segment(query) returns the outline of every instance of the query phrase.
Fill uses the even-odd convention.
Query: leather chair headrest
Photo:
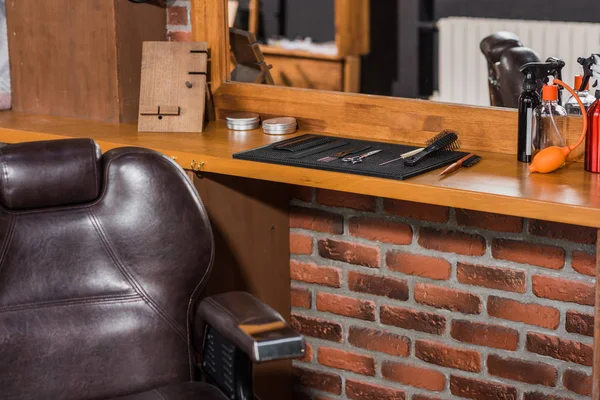
[[[518,99],[522,91],[523,83],[525,76],[520,70],[523,65],[532,62],[539,62],[540,58],[534,50],[526,47],[511,48],[504,52],[500,58],[497,68],[504,107],[514,108],[518,108]]]
[[[497,32],[483,39],[480,44],[480,48],[489,63],[494,64],[500,61],[501,54],[508,49],[515,47],[521,47],[522,45],[518,36],[510,32]]]
[[[101,187],[101,151],[94,141],[90,139],[68,139],[60,140],[29,142],[8,145],[0,148],[0,206],[9,210],[27,210],[78,204],[90,202],[99,198]]]

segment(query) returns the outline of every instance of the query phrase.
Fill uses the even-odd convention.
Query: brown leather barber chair
[[[522,91],[522,87],[525,76],[520,70],[522,66],[530,62],[539,62],[541,58],[531,49],[523,46],[519,39],[515,34],[508,32],[498,32],[483,39],[480,44],[480,48],[487,61],[488,69],[488,79],[490,98],[490,105],[498,107],[518,108],[518,99]]]
[[[93,140],[77,139],[7,145],[0,148],[0,399],[5,400],[66,400],[103,399],[140,400],[219,400],[252,398],[252,363],[298,357],[304,352],[304,339],[292,330],[276,312],[249,294],[240,292],[227,293],[199,300],[200,293],[210,273],[214,255],[213,237],[207,214],[196,191],[182,169],[167,157],[150,150],[135,148],[119,148],[102,155]]]

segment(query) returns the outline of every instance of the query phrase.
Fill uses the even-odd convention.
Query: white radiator
[[[593,53],[600,53],[600,24],[517,20],[452,17],[443,19],[438,22],[439,36],[439,91],[430,99],[440,101],[475,105],[490,106],[487,79],[487,66],[485,58],[479,48],[481,40],[491,34],[501,31],[508,31],[516,34],[524,45],[536,51],[542,61],[551,56],[562,58],[567,63],[563,71],[563,81],[572,86],[574,76],[583,72],[577,61],[578,56],[588,57]]]

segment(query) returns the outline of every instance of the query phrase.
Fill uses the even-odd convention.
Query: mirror
[[[236,0],[237,14],[232,20],[235,27],[255,34],[249,41],[257,40],[256,63],[263,63],[261,76],[252,76],[258,83],[282,85],[312,89],[341,91],[433,100],[470,105],[515,107],[524,75],[518,71],[524,61],[545,60],[549,57],[560,57],[567,63],[562,72],[563,81],[573,85],[575,76],[582,73],[576,58],[600,52],[600,5],[586,0],[572,0],[568,2],[549,2],[545,0]],[[481,49],[482,39],[499,32],[508,32],[491,41],[486,58]],[[496,62],[500,60],[501,49],[513,48],[502,61],[505,65],[500,78]],[[494,85],[511,91],[504,100],[493,96]],[[233,74],[233,80],[249,81],[246,75]],[[235,54],[232,54],[232,67],[236,66]],[[510,52],[519,54],[517,58],[511,58]]]

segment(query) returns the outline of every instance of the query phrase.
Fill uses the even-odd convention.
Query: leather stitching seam
[[[187,338],[185,333],[170,316],[163,311],[152,299],[145,291],[141,285],[137,281],[117,255],[113,248],[109,242],[101,224],[91,210],[88,209],[88,215],[105,248],[115,265],[128,281],[134,290],[141,296],[151,309],[157,313],[179,336],[187,342]]]
[[[8,191],[9,183],[9,177],[7,165],[6,161],[4,158],[3,152],[0,149],[0,157],[2,157],[3,162],[2,160],[3,173],[4,177],[3,179],[5,182],[5,191],[7,194],[6,200],[8,208],[11,208],[11,202],[9,194],[8,196],[9,190]]]
[[[4,242],[0,248],[0,274],[2,269],[8,249],[13,237],[15,229],[17,216],[9,216],[10,222],[9,228]]]
[[[165,397],[160,389],[154,389],[154,392],[158,394],[159,398],[162,400],[167,400],[167,398]]]
[[[0,313],[21,310],[42,308],[52,306],[66,306],[82,304],[99,303],[105,303],[123,301],[138,300],[143,298],[138,294],[130,294],[128,295],[117,295],[95,296],[72,299],[54,300],[20,304],[9,306],[0,307]]]

